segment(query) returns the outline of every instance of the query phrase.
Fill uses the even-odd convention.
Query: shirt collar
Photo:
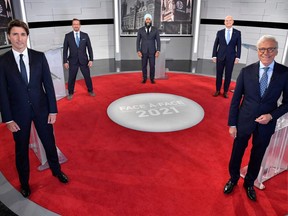
[[[270,65],[266,66],[269,67],[269,70],[273,70],[275,63],[275,61],[273,61]],[[266,67],[260,60],[260,69],[262,69]]]
[[[28,55],[28,50],[26,47],[22,53],[21,53],[17,51],[12,48],[12,52],[13,52],[15,59],[17,56],[18,58],[20,54],[23,54],[24,57],[27,57]]]

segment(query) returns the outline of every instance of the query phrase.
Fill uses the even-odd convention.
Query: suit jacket
[[[57,113],[57,106],[54,88],[48,63],[44,54],[44,53],[29,49],[28,50],[30,73],[30,77],[28,85],[23,80],[14,57],[12,50],[8,51],[4,55],[0,57],[0,108],[3,122],[7,122],[13,120],[17,122],[21,121],[23,117],[31,114],[31,106],[33,109],[35,116],[48,116],[49,113]]]
[[[156,50],[160,52],[161,47],[159,31],[158,30],[156,27],[152,26],[151,27],[149,34],[148,36],[145,30],[145,26],[138,30],[136,45],[137,49],[137,53],[139,51],[143,53],[141,54],[155,54]],[[155,43],[156,41],[156,45]]]
[[[232,62],[233,60],[234,62],[235,58],[240,58],[241,54],[241,32],[238,30],[234,28],[233,29],[233,30],[229,44],[227,44],[225,37],[225,29],[223,29],[217,32],[215,41],[214,43],[212,57],[217,57],[218,60],[222,61],[226,58],[227,59],[231,59]]]
[[[274,119],[266,125],[258,124],[264,135],[273,135],[275,128],[277,119],[287,112],[288,112],[288,68],[276,62],[275,63],[270,83],[262,98],[260,95],[259,72],[259,61],[242,69],[238,77],[234,94],[231,103],[228,124],[230,126],[237,126],[238,133],[251,134],[255,129],[258,123],[254,120],[261,115],[270,113]],[[277,102],[283,92],[282,104],[278,107]]]
[[[71,64],[78,64],[78,62],[82,65],[87,65],[89,61],[93,61],[93,53],[91,43],[88,34],[80,31],[80,40],[79,47],[77,47],[74,35],[74,34],[73,30],[72,32],[66,34],[65,37],[63,47],[63,63],[67,63],[68,62]],[[88,49],[89,59],[88,61],[87,50]],[[69,50],[69,57],[68,54],[68,48]]]

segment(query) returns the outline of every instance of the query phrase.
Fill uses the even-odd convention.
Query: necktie
[[[227,44],[229,44],[231,36],[230,35],[230,29],[228,29],[227,32],[227,36],[226,40]]]
[[[27,86],[28,84],[28,80],[26,68],[23,60],[23,54],[18,55],[20,56],[20,62],[19,60],[20,68],[21,75],[23,79]]]
[[[260,90],[261,98],[264,94],[266,89],[267,89],[268,81],[268,73],[267,73],[269,69],[269,67],[264,67],[263,70],[264,68],[264,72],[260,80]]]
[[[78,48],[79,46],[80,40],[78,31],[76,34],[76,44]]]

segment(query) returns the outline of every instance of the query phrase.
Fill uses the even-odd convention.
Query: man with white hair
[[[158,29],[156,27],[152,26],[152,17],[150,14],[146,14],[144,17],[145,26],[144,26],[138,30],[136,45],[137,49],[137,53],[140,58],[142,58],[142,71],[143,77],[142,84],[146,83],[147,77],[147,69],[148,59],[149,61],[150,71],[150,75],[149,77],[152,84],[155,84],[155,57],[158,57],[160,53],[160,37]]]
[[[225,68],[225,75],[224,88],[223,97],[228,99],[228,92],[231,80],[234,64],[237,64],[239,61],[241,53],[241,32],[233,27],[234,21],[232,16],[226,16],[224,22],[225,28],[217,32],[213,48],[213,54],[212,52],[213,61],[216,65],[216,90],[213,96],[216,97],[220,95],[224,70]]]
[[[274,59],[278,53],[278,43],[276,39],[269,35],[264,35],[258,40],[257,47],[259,61],[242,69],[238,77],[234,94],[231,103],[228,122],[230,135],[234,138],[233,147],[229,165],[230,178],[224,188],[224,194],[230,194],[240,178],[240,168],[243,156],[249,140],[252,135],[252,147],[249,160],[247,173],[244,180],[244,187],[249,199],[256,202],[256,193],[253,187],[255,181],[258,175],[265,152],[270,142],[271,137],[275,130],[277,119],[288,112],[288,68],[274,61]],[[282,94],[282,101],[280,106],[276,103]]]

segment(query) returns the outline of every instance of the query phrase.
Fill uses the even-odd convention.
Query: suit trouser
[[[53,130],[53,126],[47,123],[48,119],[48,115],[35,116],[32,110],[31,115],[23,116],[23,119],[19,120],[20,121],[14,120],[19,125],[20,129],[19,131],[13,133],[15,144],[16,167],[18,172],[20,182],[23,187],[27,186],[29,182],[30,169],[29,160],[29,146],[31,126],[31,122],[33,121],[39,137],[42,143],[45,150],[46,155],[49,166],[53,174],[58,174],[61,170],[58,158],[57,149],[55,144],[55,140]]]
[[[155,53],[151,54],[150,54],[146,53],[148,54],[143,54],[142,57],[142,69],[143,79],[147,80],[147,67],[148,61],[149,59],[150,75],[150,80],[154,80],[155,76]]]
[[[252,147],[249,160],[247,173],[244,181],[247,186],[253,186],[256,179],[259,173],[261,166],[262,160],[264,156],[266,149],[270,143],[271,135],[264,134],[259,131],[259,127],[257,127],[253,133],[252,143]],[[231,177],[230,179],[233,183],[237,183],[240,177],[240,169],[242,160],[245,150],[248,145],[248,142],[251,136],[252,135],[244,135],[242,136],[238,134],[234,140],[232,152],[229,164],[229,172]]]
[[[225,58],[224,60],[218,60],[217,58],[216,71],[217,69],[216,80],[216,91],[220,91],[221,90],[223,74],[224,72],[224,67],[225,69],[225,75],[224,88],[224,92],[228,92],[231,80],[234,64],[235,59],[229,59]]]
[[[88,65],[74,64],[69,64],[69,70],[68,87],[68,92],[69,94],[73,94],[74,93],[74,89],[76,80],[76,77],[78,72],[79,66],[82,74],[83,74],[87,88],[88,92],[93,92],[93,87],[92,80],[90,74],[90,69]]]

